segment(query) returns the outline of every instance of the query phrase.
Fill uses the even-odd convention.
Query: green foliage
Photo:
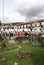
[[[0,20],[0,22],[0,27],[2,24]]]
[[[42,45],[42,35],[41,34],[37,36],[28,36],[20,37],[16,37],[15,40],[17,43],[29,43],[30,44],[31,42],[31,45],[40,46]]]
[[[1,49],[0,50],[3,50],[6,46],[5,38],[2,36],[0,36],[0,45]]]
[[[3,50],[6,46],[5,42],[4,41],[1,45],[1,47]]]
[[[42,39],[42,34],[38,35],[38,41],[40,44],[40,46],[43,46]]]
[[[31,37],[29,36],[26,36],[22,37],[17,37],[16,36],[15,41],[18,41],[18,43],[24,43],[22,42],[27,40],[30,41],[31,39]]]
[[[38,36],[38,42],[42,43],[42,36]]]
[[[5,47],[6,47],[5,38],[2,36],[0,36],[0,55],[1,53],[0,57],[2,60],[3,56],[2,58],[2,53]]]
[[[4,37],[2,36],[0,36],[0,42],[4,40]]]
[[[3,55],[3,57],[6,59],[4,61],[0,62],[0,65],[14,65],[15,62],[19,64],[17,65],[44,65],[44,47],[39,47],[31,46],[27,44],[28,45],[24,44],[20,44],[21,48],[19,53],[19,49],[18,51],[4,52]],[[21,58],[23,59],[17,57],[17,55],[20,55],[20,51],[22,54],[23,52],[25,57],[25,53],[28,53],[26,52],[31,53],[32,53],[32,56],[31,56],[27,58],[23,58],[25,59]],[[17,45],[19,45],[18,43]],[[16,45],[16,44],[15,43],[15,45]]]

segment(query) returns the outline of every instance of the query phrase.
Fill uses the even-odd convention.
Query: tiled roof
[[[23,22],[15,25],[18,25],[16,26],[27,24],[29,24],[29,22]]]
[[[39,20],[34,20],[32,21],[33,23],[38,22],[44,22],[44,19],[37,19]]]
[[[44,19],[39,19],[37,20],[33,20],[30,22],[21,22],[15,25],[18,25],[16,26],[23,25],[31,23],[42,22],[44,22]]]

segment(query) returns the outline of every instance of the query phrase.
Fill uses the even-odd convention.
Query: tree
[[[0,27],[2,24],[0,20],[0,22]]]

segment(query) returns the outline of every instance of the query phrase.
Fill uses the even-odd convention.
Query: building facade
[[[30,22],[24,22],[17,24],[16,25],[17,29],[24,29],[22,30],[29,28],[27,29],[32,29],[30,28],[35,29],[42,29],[40,28],[44,29],[44,19],[40,19],[38,20],[34,20]]]
[[[15,30],[22,29],[22,30],[27,29],[42,29],[40,28],[44,29],[44,19],[41,19],[37,20],[33,20],[30,22],[31,21],[27,22],[20,22],[8,25],[1,26],[0,29],[1,27],[6,28],[14,28]]]

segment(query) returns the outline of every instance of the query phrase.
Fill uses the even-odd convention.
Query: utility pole
[[[2,14],[2,20],[4,23],[4,0],[3,1],[3,7],[2,11],[3,9]],[[2,29],[4,25],[2,23]]]

